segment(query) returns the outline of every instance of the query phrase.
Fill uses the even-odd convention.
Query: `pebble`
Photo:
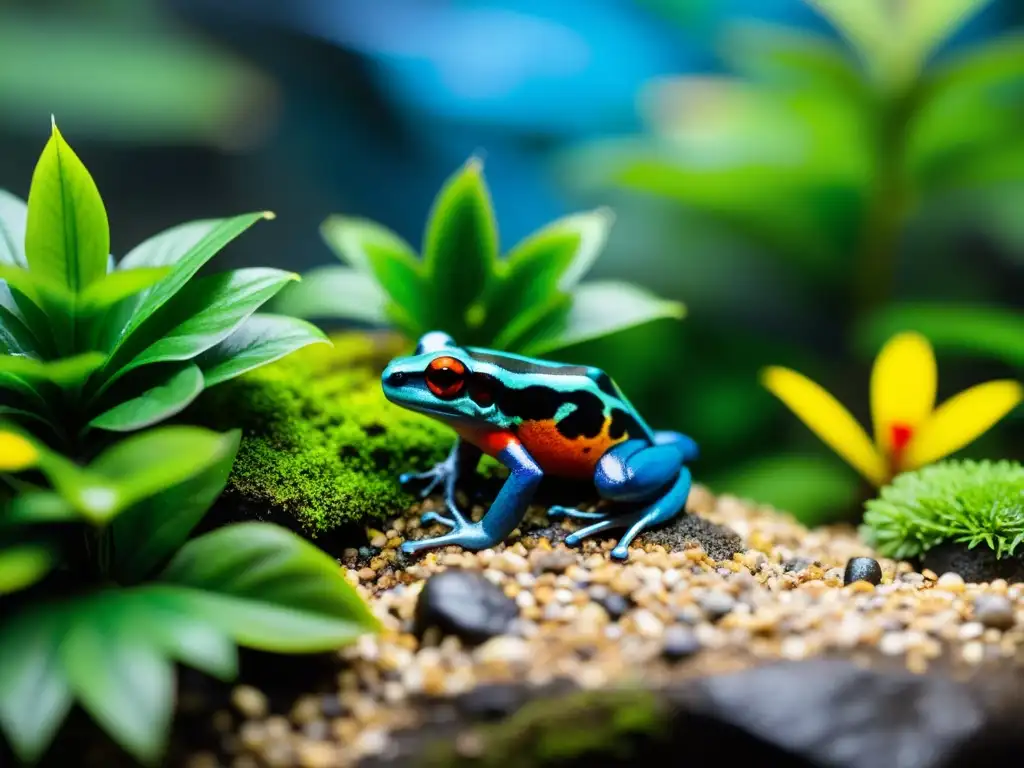
[[[554,573],[558,574],[563,573],[577,562],[577,556],[573,553],[564,549],[558,549],[543,553],[534,559],[534,569],[540,573]]]
[[[843,581],[844,585],[849,585],[858,581],[863,581],[875,585],[881,584],[882,576],[882,570],[880,565],[877,560],[869,557],[856,557],[849,560],[845,568],[843,576]]]
[[[470,643],[479,643],[507,631],[519,612],[516,603],[480,572],[453,568],[434,575],[427,581],[418,598],[414,621],[414,633],[421,637],[430,627],[436,627],[444,633],[454,635]]]
[[[693,630],[688,627],[676,624],[667,628],[663,637],[662,654],[668,661],[678,661],[689,657],[697,653],[701,647],[700,642]]]
[[[983,594],[976,597],[973,604],[975,620],[986,627],[1004,631],[1012,628],[1015,623],[1015,617],[1013,605],[1006,596],[995,594]]]
[[[247,685],[241,685],[234,688],[231,697],[232,704],[239,713],[251,719],[258,719],[266,716],[269,709],[267,697],[263,692],[254,687]]]
[[[965,587],[965,581],[958,573],[948,572],[939,577],[936,583],[936,587],[949,592],[960,593],[964,591]]]
[[[720,591],[713,591],[701,595],[698,599],[698,603],[710,621],[717,621],[732,611],[736,603],[735,599],[727,593]]]
[[[531,652],[529,645],[524,639],[512,636],[499,636],[488,640],[474,651],[474,658],[482,663],[489,664],[501,663],[509,665],[518,665],[529,660]]]

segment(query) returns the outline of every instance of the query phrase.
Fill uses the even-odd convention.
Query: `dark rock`
[[[1006,596],[991,594],[981,594],[973,601],[974,619],[987,627],[1002,630],[1009,630],[1015,625],[1015,615],[1013,603]]]
[[[681,513],[663,526],[645,533],[638,540],[664,546],[670,552],[683,550],[693,542],[698,542],[709,556],[716,560],[730,560],[735,553],[742,551],[743,546],[740,537],[732,530],[714,523],[696,514]]]
[[[674,683],[659,691],[614,691],[562,694],[518,684],[521,706],[515,706],[516,693],[502,691],[499,705],[457,704],[460,721],[437,726],[436,702],[423,702],[425,726],[395,733],[389,754],[364,760],[359,768],[451,766],[455,768],[591,768],[595,765],[624,767],[673,755],[713,754],[716,764],[773,764],[804,768],[950,768],[963,765],[996,765],[988,758],[1015,759],[1024,747],[1024,733],[1006,725],[1019,720],[1019,709],[996,711],[993,693],[979,684],[958,683],[937,674],[914,675],[900,668],[873,671],[843,660],[816,660],[782,663]],[[480,749],[475,756],[461,754],[456,741],[471,728]],[[497,710],[517,707],[501,722],[487,722]],[[616,731],[615,722],[630,724],[628,731]]]
[[[1013,582],[1024,582],[1024,554],[999,559],[991,548],[979,545],[969,550],[965,544],[953,542],[947,542],[931,549],[921,557],[921,567],[930,569],[938,574],[953,572],[959,574],[965,581],[975,583],[988,582],[1000,578]]]
[[[591,598],[605,610],[613,621],[617,620],[629,610],[631,606],[631,601],[620,593],[611,592],[606,586],[600,585],[591,588],[590,593]]]
[[[662,654],[667,660],[676,661],[687,658],[697,653],[701,647],[700,642],[693,631],[684,625],[672,625],[666,630],[663,640]]]
[[[874,559],[869,557],[856,557],[849,560],[845,568],[844,575],[844,584],[848,585],[858,581],[865,581],[876,586],[881,582],[882,576],[882,572],[880,564]]]
[[[484,642],[491,637],[507,632],[518,615],[518,609],[514,601],[507,597],[501,589],[486,579],[482,573],[468,570],[450,569],[434,575],[428,579],[422,590],[416,606],[413,631],[420,638],[428,628],[435,627],[446,634],[452,634],[471,644]]]
[[[456,701],[456,706],[463,713],[469,713],[476,719],[487,721],[498,720],[513,713],[529,700],[529,695],[522,685],[512,683],[496,684],[479,685],[461,696]]]

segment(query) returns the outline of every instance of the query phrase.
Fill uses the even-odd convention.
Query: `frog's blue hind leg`
[[[691,486],[691,474],[685,466],[678,470],[676,480],[665,494],[655,502],[633,514],[607,518],[577,531],[566,538],[566,544],[571,546],[577,544],[584,538],[609,529],[628,526],[628,529],[611,552],[612,557],[620,560],[628,558],[628,547],[635,537],[645,530],[672,519],[684,508]]]
[[[617,446],[605,454],[598,463],[595,473],[595,485],[603,498],[618,502],[649,503],[637,513],[615,516],[576,512],[573,517],[586,517],[598,521],[568,536],[565,543],[572,545],[579,543],[583,538],[612,528],[629,527],[626,533],[612,552],[613,558],[622,559],[628,556],[627,547],[639,533],[648,528],[671,519],[683,509],[690,490],[691,475],[683,463],[697,457],[697,444],[687,436],[672,432],[657,432],[653,446],[641,440],[631,440]]]
[[[449,533],[434,538],[403,542],[401,549],[409,555],[423,549],[452,545],[457,545],[473,551],[495,546],[503,541],[520,523],[542,477],[542,471],[523,446],[513,442],[496,457],[511,470],[497,497],[481,521],[477,523],[468,522],[461,516],[444,522],[454,530]]]

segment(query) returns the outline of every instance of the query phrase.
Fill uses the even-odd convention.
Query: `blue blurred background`
[[[732,21],[758,19],[836,37],[830,26],[801,0],[111,0],[7,0],[0,10],[0,185],[24,197],[35,160],[47,136],[51,111],[96,178],[109,210],[115,254],[174,222],[271,208],[279,218],[225,254],[223,264],[272,264],[300,271],[333,261],[317,230],[322,219],[335,212],[371,217],[418,244],[431,199],[443,180],[473,153],[483,156],[505,248],[556,216],[605,202],[617,208],[617,227],[594,275],[627,277],[688,304],[690,316],[680,327],[660,324],[570,352],[608,368],[659,425],[688,430],[708,448],[698,475],[718,489],[749,493],[813,517],[833,514],[858,498],[857,479],[756,385],[757,369],[773,361],[812,373],[866,420],[867,373],[877,345],[849,343],[850,322],[821,286],[673,201],[585,181],[563,158],[578,146],[648,132],[641,107],[649,84],[672,75],[723,73],[720,39]],[[895,285],[908,296],[992,303],[1019,313],[1024,232],[1018,207],[994,228],[966,226],[941,242],[951,250]],[[1019,0],[995,0],[948,42],[949,53],[1020,28],[1024,10]],[[939,361],[944,393],[992,375],[1019,375],[1021,364],[966,354]],[[1017,415],[975,449],[985,455],[1021,455],[1021,417]],[[932,258],[933,240],[916,246]]]

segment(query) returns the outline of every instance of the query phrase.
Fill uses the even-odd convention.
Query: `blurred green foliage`
[[[561,167],[566,182],[582,194],[614,198],[621,228],[648,234],[646,249],[672,253],[644,263],[626,239],[608,245],[644,281],[656,281],[664,294],[683,296],[692,313],[683,331],[647,341],[646,346],[679,359],[665,370],[674,404],[662,416],[701,441],[707,462],[697,475],[718,490],[750,495],[816,520],[854,507],[864,489],[797,426],[783,422],[756,382],[757,366],[769,361],[805,371],[844,401],[867,400],[849,382],[863,381],[866,362],[896,330],[919,330],[944,354],[1019,371],[1024,361],[1024,333],[1011,279],[1019,278],[1024,242],[1024,34],[1013,32],[955,54],[937,54],[944,42],[985,0],[860,0],[808,0],[837,29],[839,40],[773,25],[741,23],[727,30],[720,51],[733,75],[672,77],[650,85],[643,98],[648,134],[593,142],[570,152]],[[997,264],[1012,276],[1004,285],[989,285],[975,277],[963,245],[968,234],[989,245]],[[664,381],[644,386],[648,402],[666,403]],[[995,449],[1013,452],[1009,440]]]
[[[0,425],[0,494],[0,700],[0,729],[19,759],[32,764],[44,753],[76,702],[129,753],[145,765],[156,764],[167,741],[175,702],[174,662],[186,663],[224,681],[236,677],[238,664],[236,644],[276,652],[322,652],[334,649],[379,626],[371,612],[331,557],[293,533],[265,522],[228,525],[193,538],[192,533],[224,487],[239,445],[240,431],[218,433],[193,427],[162,427],[125,438],[83,468],[6,425]]]
[[[665,301],[632,284],[618,281],[580,282],[599,257],[614,219],[606,208],[563,217],[528,236],[503,257],[500,252],[498,226],[480,160],[472,157],[440,190],[427,219],[421,257],[395,233],[369,220],[338,216],[330,217],[322,226],[322,235],[346,266],[324,266],[306,274],[303,281],[282,292],[276,303],[278,311],[299,317],[338,318],[374,324],[390,324],[412,341],[432,330],[446,331],[462,345],[490,347],[536,356],[658,320],[683,317],[684,307],[678,302]]]

